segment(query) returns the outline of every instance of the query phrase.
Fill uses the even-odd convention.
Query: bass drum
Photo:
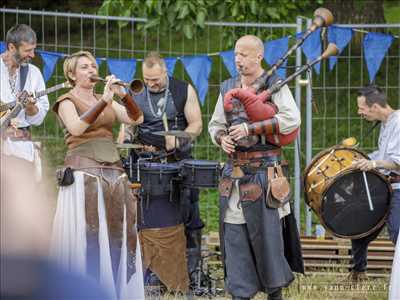
[[[359,159],[369,159],[367,155],[353,148],[341,147],[333,147],[316,155],[304,172],[305,201],[317,215],[322,225],[330,232],[337,237],[355,239],[366,236],[379,229],[385,222],[389,209],[392,192],[391,186],[384,175],[374,170],[364,172],[352,167],[352,162]]]

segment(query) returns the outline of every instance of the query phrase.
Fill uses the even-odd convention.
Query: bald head
[[[261,39],[256,36],[252,35],[245,35],[237,40],[236,45],[240,44],[241,45],[245,45],[249,48],[252,48],[256,53],[256,54],[264,56],[264,46],[262,41],[261,40]]]
[[[261,66],[262,60],[264,56],[264,46],[261,40],[257,37],[253,35],[245,35],[238,40],[235,45],[235,62],[238,72],[243,76],[252,76],[258,74],[263,71]]]

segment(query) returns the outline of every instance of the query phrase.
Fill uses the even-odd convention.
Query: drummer
[[[371,122],[376,121],[381,122],[381,127],[379,137],[378,148],[379,149],[369,154],[370,160],[364,159],[355,162],[355,166],[364,171],[376,169],[387,175],[392,185],[393,191],[390,208],[387,220],[387,225],[390,238],[395,245],[398,236],[400,223],[400,110],[395,110],[388,104],[387,97],[379,87],[375,86],[367,86],[359,90],[357,99],[358,109],[358,114],[363,118]],[[365,271],[367,266],[367,260],[368,244],[378,236],[381,230],[378,230],[373,233],[363,238],[352,240],[352,250],[354,266],[349,276],[349,280],[356,281],[367,279]]]
[[[186,190],[184,199],[176,199],[169,201],[169,194],[157,199],[155,197],[151,198],[148,205],[143,205],[144,200],[140,202],[138,221],[139,235],[143,249],[144,263],[146,269],[155,273],[164,285],[171,290],[183,292],[188,292],[189,280],[188,274],[195,274],[195,270],[200,258],[201,230],[204,225],[200,218],[198,201],[199,197],[199,190]],[[144,92],[134,97],[144,114],[144,122],[134,130],[130,128],[121,128],[119,142],[127,141],[144,144],[144,152],[135,151],[141,156],[150,152],[157,153],[164,151],[169,153],[167,162],[174,162],[191,157],[192,139],[172,136],[162,136],[151,134],[157,131],[179,130],[194,138],[200,134],[202,129],[201,111],[196,92],[190,84],[168,76],[165,62],[157,52],[150,52],[144,60],[142,67],[145,86]],[[188,254],[186,259],[186,248]]]

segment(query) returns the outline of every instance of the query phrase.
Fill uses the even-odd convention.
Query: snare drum
[[[141,191],[145,194],[151,196],[158,196],[169,195],[174,189],[175,184],[175,180],[179,180],[179,165],[168,163],[168,164],[149,162],[141,162],[139,165],[139,170],[141,187]],[[134,175],[132,179],[137,179],[137,165],[133,166]]]
[[[181,170],[182,184],[187,187],[196,188],[217,188],[221,169],[218,161],[200,160],[190,159],[186,159],[181,162]]]
[[[339,147],[333,147],[316,155],[304,172],[305,201],[317,215],[322,225],[335,236],[354,239],[366,236],[378,229],[384,224],[389,208],[392,191],[391,186],[385,177],[377,171],[373,170],[366,172],[361,171],[352,167],[352,162],[359,159],[369,159],[367,155],[353,148]]]

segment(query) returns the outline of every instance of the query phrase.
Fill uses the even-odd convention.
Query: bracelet
[[[374,168],[374,170],[377,166],[376,161],[373,160],[372,163],[372,168]]]

